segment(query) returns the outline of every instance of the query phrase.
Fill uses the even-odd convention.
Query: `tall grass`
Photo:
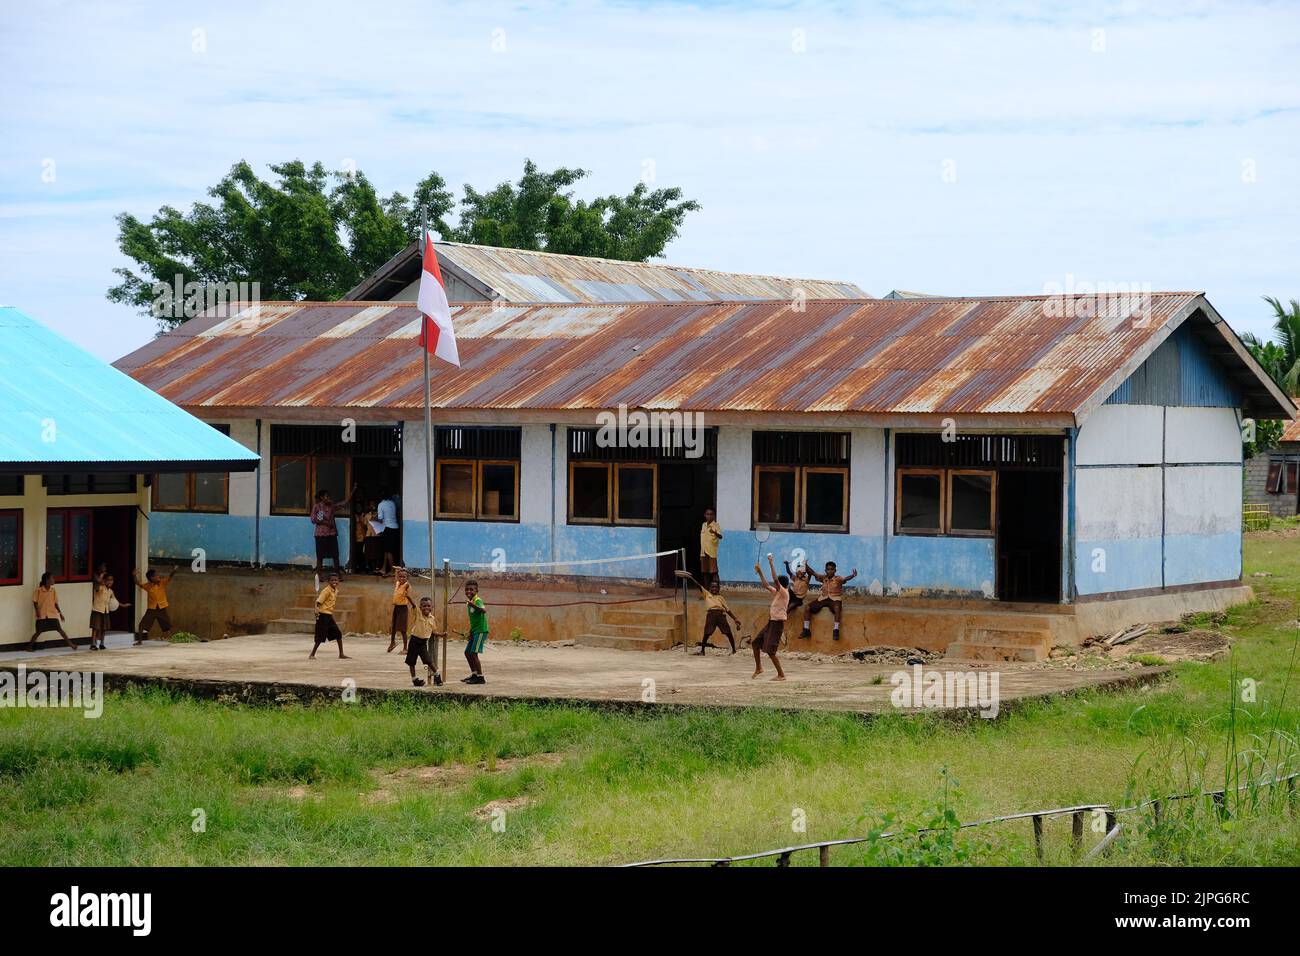
[[[86,720],[76,711],[0,709],[0,864],[573,864],[614,863],[661,856],[723,856],[886,829],[910,829],[907,840],[833,851],[832,863],[907,864],[1036,863],[1029,822],[957,831],[952,824],[1016,811],[1097,802],[1120,806],[1198,789],[1226,789],[1224,804],[1186,799],[1132,813],[1107,863],[1300,863],[1300,826],[1277,789],[1263,786],[1269,775],[1296,768],[1300,711],[1290,684],[1297,662],[1300,549],[1253,541],[1247,547],[1247,572],[1267,566],[1260,600],[1204,623],[1236,638],[1231,660],[1178,664],[1168,684],[1114,693],[1091,692],[1031,703],[997,720],[955,724],[929,717],[889,717],[869,722],[848,715],[721,711],[615,714],[565,706],[401,703],[265,708],[200,701],[153,690],[108,695],[102,719]],[[1068,819],[1047,823],[1045,854],[1048,863],[1071,863]],[[459,775],[433,783],[384,776],[387,772],[420,767],[465,768]],[[498,801],[511,801],[505,832],[495,832],[474,812]],[[1257,680],[1257,700],[1242,701],[1240,681]],[[206,814],[206,832],[192,830],[195,808]]]

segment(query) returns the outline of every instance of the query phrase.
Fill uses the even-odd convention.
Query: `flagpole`
[[[423,361],[425,442],[428,541],[430,576],[430,600],[436,605],[436,580],[437,566],[434,547],[435,536],[434,527],[434,514],[435,480],[433,468],[433,454],[431,408],[431,392],[429,350],[426,343],[422,349]],[[421,232],[418,245],[422,260],[427,234],[427,212],[422,212]],[[423,341],[427,333],[428,318],[421,313],[421,336]],[[443,677],[445,682],[445,640],[444,636]],[[444,631],[450,622],[443,620]]]

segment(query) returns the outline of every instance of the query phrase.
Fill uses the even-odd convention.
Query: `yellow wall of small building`
[[[48,495],[40,475],[27,475],[24,479],[24,494],[17,496],[0,495],[0,510],[20,509],[23,513],[22,550],[22,584],[0,586],[0,645],[24,642],[30,639],[35,625],[32,599],[45,565],[47,511],[51,508],[89,508],[123,506],[137,506],[148,515],[151,494],[144,484],[144,475],[136,475],[136,493],[113,494]],[[90,582],[55,582],[59,603],[66,620],[63,627],[73,639],[88,637],[92,586]],[[148,522],[139,515],[136,524],[136,546],[137,564],[148,560]],[[141,612],[138,600],[132,599],[132,621],[137,621]],[[40,643],[59,642],[58,634],[42,634]]]

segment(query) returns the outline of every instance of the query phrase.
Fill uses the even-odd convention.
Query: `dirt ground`
[[[264,684],[307,684],[327,688],[356,688],[359,696],[367,689],[403,690],[423,695],[451,693],[492,699],[553,700],[765,707],[871,713],[890,711],[894,675],[912,673],[903,653],[881,663],[792,653],[782,659],[789,680],[776,683],[770,661],[759,679],[751,679],[754,661],[748,649],[736,654],[713,652],[703,658],[680,649],[651,653],[519,642],[491,642],[482,658],[487,684],[477,686],[460,683],[468,673],[461,641],[448,644],[449,682],[443,687],[413,688],[400,650],[386,654],[387,638],[345,638],[344,647],[351,659],[339,660],[333,645],[322,646],[314,662],[306,659],[312,645],[308,635],[268,635],[240,636],[217,642],[129,647],[27,660],[28,668],[92,668],[111,674]],[[1153,678],[1162,668],[1048,668],[1024,664],[997,664],[935,660],[922,665],[924,672],[985,672],[998,674],[1000,701],[1113,686]]]

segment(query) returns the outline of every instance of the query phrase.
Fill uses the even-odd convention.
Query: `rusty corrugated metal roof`
[[[636,262],[440,241],[434,244],[442,266],[488,298],[515,303],[604,303],[646,301],[727,301],[865,298],[870,297],[854,283],[734,273],[645,262]],[[420,265],[417,244],[412,243],[347,293],[346,300],[389,300],[420,277]]]
[[[1281,442],[1300,442],[1300,420],[1288,422],[1285,428],[1280,439]]]
[[[1099,403],[1186,317],[1214,311],[1197,292],[1151,294],[1146,313],[1132,316],[1121,302],[1092,307],[1084,300],[1039,297],[809,301],[801,312],[786,302],[517,305],[478,303],[452,305],[463,368],[435,363],[434,403],[441,410],[597,410],[618,407],[749,413],[928,415],[1074,415]],[[227,318],[200,316],[117,362],[119,367],[183,407],[261,410],[281,408],[419,409],[422,405],[421,354],[417,345],[418,313],[412,304],[366,302],[264,304]]]

